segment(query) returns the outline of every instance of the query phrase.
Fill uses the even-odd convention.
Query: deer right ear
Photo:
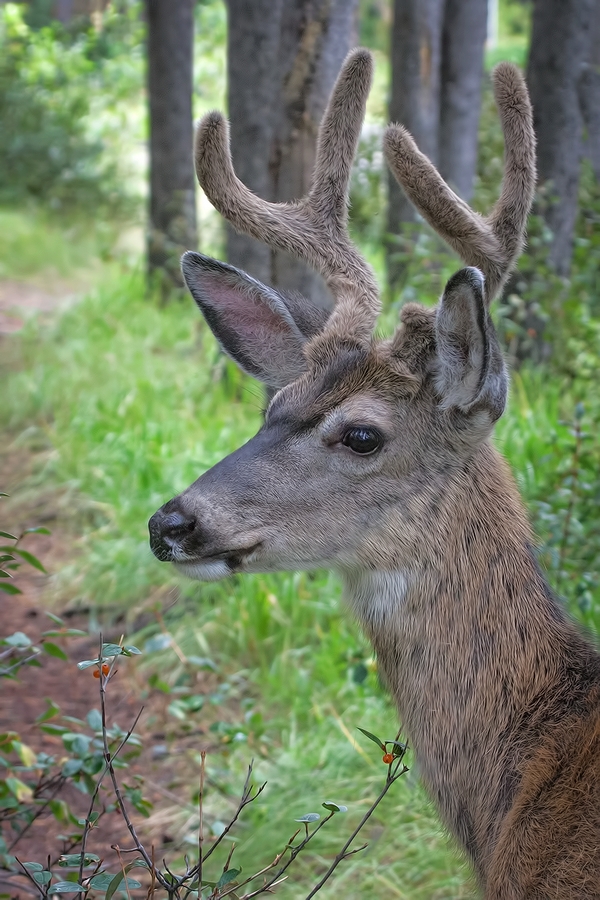
[[[484,277],[478,269],[469,267],[459,271],[449,280],[437,310],[435,322],[436,351],[435,368],[435,383],[443,409],[456,409],[467,415],[483,411],[490,426],[503,414],[507,395],[508,379],[500,345],[484,299]]]
[[[282,297],[274,290],[267,287],[241,270],[195,252],[186,252],[182,258],[181,266],[185,282],[221,347],[244,371],[275,389],[281,388],[301,375],[307,368],[302,349],[306,339],[296,324]]]

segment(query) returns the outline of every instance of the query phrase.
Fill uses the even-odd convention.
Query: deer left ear
[[[436,346],[435,371],[435,384],[443,409],[457,409],[464,413],[484,412],[488,414],[490,426],[501,416],[505,408],[508,386],[508,378],[499,342],[485,302],[483,276],[478,269],[470,267],[461,270],[449,280],[437,310],[435,324]]]

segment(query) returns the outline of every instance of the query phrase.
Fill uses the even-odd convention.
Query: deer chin
[[[260,543],[248,547],[223,552],[210,557],[193,559],[173,560],[173,564],[179,573],[193,580],[204,581],[216,581],[227,577],[239,571],[249,571],[249,565],[256,551],[260,547]]]

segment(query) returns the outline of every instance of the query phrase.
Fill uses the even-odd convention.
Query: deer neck
[[[430,551],[414,564],[396,570],[343,572],[347,599],[374,645],[382,675],[396,702],[406,737],[414,750],[420,774],[450,830],[457,836],[481,874],[482,859],[491,852],[495,835],[517,785],[518,751],[526,710],[555,683],[565,649],[578,638],[575,631],[565,619],[538,570],[531,551],[529,527],[518,494],[504,461],[486,445],[446,489],[434,522],[423,524],[423,539]]]

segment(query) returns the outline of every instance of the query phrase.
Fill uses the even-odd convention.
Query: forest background
[[[398,725],[368,644],[340,607],[340,585],[330,572],[247,577],[205,586],[180,580],[150,555],[145,524],[154,510],[258,430],[264,403],[261,389],[223,356],[179,282],[178,254],[191,247],[243,266],[266,282],[328,298],[316,277],[291,261],[228,232],[194,182],[190,151],[193,119],[212,108],[229,109],[235,166],[252,189],[273,200],[304,194],[310,176],[316,124],[344,54],[357,41],[374,51],[377,72],[351,183],[351,232],[378,275],[385,301],[380,329],[389,332],[409,299],[434,304],[457,264],[389,184],[381,153],[381,130],[390,119],[402,119],[454,186],[484,212],[499,192],[503,147],[488,76],[495,62],[508,58],[526,69],[536,111],[540,183],[526,252],[494,312],[513,371],[509,408],[496,429],[496,443],[509,460],[538,536],[540,561],[574,616],[597,637],[600,627],[600,126],[600,0],[501,0],[497,3],[419,0],[273,0],[119,1],[0,3],[0,490],[10,495],[2,498],[0,693],[0,896],[104,895],[111,881],[100,872],[92,886],[77,865],[58,865],[61,852],[79,853],[90,801],[103,768],[100,700],[108,706],[112,742],[120,743],[142,703],[145,707],[123,776],[131,816],[149,848],[180,872],[198,849],[198,792],[203,749],[207,751],[203,816],[206,847],[224,833],[252,758],[255,782],[269,785],[236,826],[234,864],[247,874],[272,860],[301,818],[332,798],[346,806],[299,857],[277,895],[293,898],[307,895],[381,788],[385,766],[358,728],[392,739]],[[320,896],[454,898],[473,895],[472,877],[440,828],[408,759],[409,771],[390,792],[360,835],[369,847],[344,861]],[[117,834],[122,848],[128,842],[112,791],[101,788],[86,851],[104,860]],[[119,645],[122,633],[142,654],[103,653],[120,662],[120,673],[96,679],[75,663],[97,653],[99,633]],[[223,895],[217,879],[234,868],[221,858],[202,897]],[[121,880],[113,896],[138,896],[135,879]]]

